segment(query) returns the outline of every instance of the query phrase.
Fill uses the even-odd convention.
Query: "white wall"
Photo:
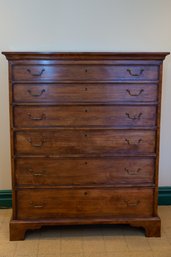
[[[31,0],[27,1],[23,0],[0,0],[0,51],[171,51],[171,0]],[[0,189],[7,189],[11,188],[10,175],[9,131],[8,98],[8,80],[7,62],[2,54],[0,57]],[[161,144],[160,171],[160,185],[165,186],[171,186],[171,166],[170,162],[171,154],[171,103],[170,99],[171,93],[171,58],[169,55],[164,64],[162,115]]]

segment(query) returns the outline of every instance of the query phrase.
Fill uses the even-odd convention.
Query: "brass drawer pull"
[[[32,168],[28,168],[27,171],[28,172],[32,174],[30,175],[37,177],[46,176],[46,172],[47,171],[43,170],[39,172],[34,171]]]
[[[31,90],[27,90],[28,93],[33,97],[39,97],[44,93],[47,91],[44,89],[43,88],[39,94],[33,94]]]
[[[126,141],[128,145],[133,145],[138,146],[142,141],[142,139],[140,139],[136,142],[132,142],[128,139],[126,137],[125,141]]]
[[[37,209],[41,209],[45,207],[45,203],[38,203],[30,202],[31,207]]]
[[[45,139],[43,139],[39,142],[41,143],[33,143],[32,139],[30,137],[27,141],[30,143],[32,147],[42,147],[45,142]]]
[[[141,170],[141,168],[139,168],[136,170],[130,170],[126,168],[125,167],[125,171],[130,175],[137,175]]]
[[[42,173],[34,173],[33,176],[39,177],[44,176],[46,175]]]
[[[141,76],[144,71],[144,69],[141,69],[139,73],[133,73],[131,69],[127,69],[127,72],[132,76],[137,76],[135,77]]]
[[[129,119],[134,120],[140,120],[141,117],[143,113],[136,114],[132,116],[128,113],[125,113],[125,114]]]
[[[144,90],[142,89],[138,92],[140,93],[135,94],[131,93],[132,92],[128,89],[126,89],[126,90],[130,96],[140,96],[143,91],[144,93]]]
[[[140,203],[140,201],[139,200],[135,201],[132,201],[126,200],[123,202],[125,202],[127,207],[137,207]]]
[[[43,69],[39,72],[41,73],[31,73],[33,72],[29,69],[27,69],[27,71],[30,75],[35,76],[41,76],[45,70],[46,69]]]
[[[27,114],[30,119],[36,121],[45,120],[46,118],[46,116],[43,112],[42,115],[39,117],[33,117],[31,113],[29,113]]]

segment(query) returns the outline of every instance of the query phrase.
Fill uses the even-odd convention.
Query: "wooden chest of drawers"
[[[160,236],[160,219],[157,213],[158,189],[158,173],[161,89],[162,77],[162,64],[165,57],[168,53],[46,53],[4,52],[9,62],[10,109],[11,117],[11,142],[12,164],[13,204],[13,213],[10,225],[10,240],[17,240],[24,239],[25,231],[29,229],[37,229],[44,225],[95,224],[128,224],[139,227],[144,227],[147,236]]]

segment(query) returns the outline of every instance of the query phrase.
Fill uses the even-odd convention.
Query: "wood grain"
[[[46,189],[40,190],[39,189],[33,190],[19,190],[17,193],[18,211],[17,215],[18,219],[37,219],[60,218],[92,217],[148,217],[152,215],[153,209],[153,189],[102,189],[76,189],[58,189],[50,190]]]
[[[153,185],[154,181],[154,167],[155,162],[154,158],[130,157],[125,158],[119,157],[111,158],[83,158],[77,159],[79,158],[71,159],[73,158],[66,159],[60,158],[56,159],[39,158],[38,160],[35,158],[18,158],[16,161],[16,182],[17,186],[32,186],[37,185],[42,186],[55,185],[59,186],[64,185],[113,185],[117,186],[122,185],[138,185],[144,184],[149,185]]]
[[[24,83],[18,84],[14,83],[13,92],[14,102],[19,103],[23,103],[27,102],[32,103],[44,103],[51,102],[56,104],[77,103],[86,103],[88,102],[93,104],[98,103],[106,103],[124,101],[122,102],[129,101],[133,103],[136,102],[157,102],[157,84],[148,84],[137,83],[131,84],[125,83],[118,83],[120,84],[112,83],[109,84],[105,83],[96,83],[92,84],[88,83],[69,83],[61,84],[63,83],[53,84],[49,84],[45,83],[41,84],[22,84]]]
[[[14,109],[14,127],[44,127],[67,126],[109,126],[120,127],[118,126],[139,127],[147,127],[151,126],[152,127],[156,125],[156,106],[93,106],[88,106],[62,106],[58,107],[54,106],[16,106]]]
[[[67,129],[63,130],[42,131],[36,132],[32,131],[22,132],[16,132],[15,137],[15,149],[17,155],[26,155],[37,154],[65,156],[84,155],[90,156],[99,154],[109,156],[113,154],[117,153],[124,154],[122,153],[133,154],[145,154],[155,153],[155,131],[131,130],[127,131],[123,130],[103,130],[93,129],[95,130],[88,129],[76,130],[72,129],[68,130]]]
[[[23,240],[27,230],[39,228],[46,225],[109,224],[127,224],[144,228],[146,236],[160,236],[161,224],[157,211],[160,122],[163,59],[170,53],[162,52],[152,53],[69,53],[31,52],[3,52],[9,62],[9,81],[11,153],[13,198],[13,212],[10,224],[10,240]]]
[[[132,81],[143,80],[154,81],[158,80],[158,66],[152,65],[149,66],[139,65],[108,65],[99,64],[101,65],[95,65],[91,64],[91,65],[85,64],[81,65],[75,64],[71,65],[57,64],[59,65],[50,64],[50,62],[45,66],[43,61],[39,61],[39,65],[29,65],[29,60],[27,65],[14,65],[13,70],[12,76],[14,81],[46,81],[50,80],[55,81],[65,81],[69,80],[76,81],[104,81],[123,80],[121,81],[128,80]]]

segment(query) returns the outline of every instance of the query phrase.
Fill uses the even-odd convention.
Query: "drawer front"
[[[112,155],[117,153],[122,154],[139,154],[146,153],[146,154],[155,152],[155,131],[131,130],[112,130],[84,129],[80,130],[70,129],[66,129],[60,130],[61,129],[53,131],[53,130],[42,132],[43,131],[35,132],[31,131],[23,132],[16,132],[15,137],[15,150],[16,154],[26,154],[30,155],[34,154],[53,155],[64,156],[85,155],[85,154],[90,156],[98,154],[105,155]]]
[[[31,190],[19,190],[17,193],[17,205],[18,209],[17,218],[20,219],[24,219],[26,218],[32,220],[37,219],[62,218],[73,218],[90,217],[94,218],[99,217],[99,218],[110,217],[147,217],[152,216],[153,212],[153,189],[52,189],[42,189]]]
[[[13,80],[16,81],[71,81],[104,81],[123,80],[121,81],[128,80],[141,80],[154,81],[158,80],[159,74],[159,67],[156,65],[102,65],[104,64],[98,65],[68,65],[64,64],[52,65],[31,65],[14,65],[12,72]]]
[[[40,84],[36,85],[24,84],[15,84],[13,90],[13,94],[14,102],[28,102],[43,103],[47,102],[64,103],[89,102],[95,103],[96,102],[116,102],[120,101],[143,102],[148,102],[157,101],[157,84],[117,84],[57,84]]]
[[[155,126],[156,122],[156,106],[58,106],[60,107],[52,106],[41,107],[39,106],[16,106],[14,109],[14,127],[27,127],[66,126],[129,126],[133,127],[142,126]]]
[[[56,159],[34,158],[30,159],[26,158],[18,159],[15,162],[16,171],[15,172],[16,180],[16,184],[21,186],[26,185],[82,185],[117,184],[115,185],[124,184],[131,184],[135,185],[145,183],[151,185],[154,183],[154,178],[155,160],[152,158],[130,158],[109,158],[99,159],[101,158],[94,159],[90,158],[74,159]]]

